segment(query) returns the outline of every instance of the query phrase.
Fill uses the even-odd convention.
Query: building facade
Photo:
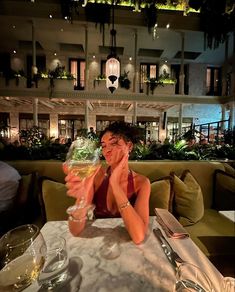
[[[50,137],[60,138],[62,140],[69,138],[75,139],[82,129],[95,128],[97,133],[113,120],[123,120],[141,125],[146,130],[146,139],[163,141],[167,137],[172,138],[183,131],[184,127],[223,120],[229,120],[225,127],[234,128],[234,105],[235,87],[234,34],[230,32],[228,40],[213,51],[204,47],[204,35],[200,28],[198,13],[185,17],[183,12],[159,12],[157,26],[149,31],[145,25],[142,13],[126,9],[115,7],[116,51],[120,61],[121,80],[118,88],[112,95],[106,87],[105,74],[105,63],[110,50],[110,26],[106,23],[95,23],[91,12],[85,7],[79,6],[79,16],[71,20],[62,19],[60,1],[1,1],[0,17],[2,45],[0,49],[0,110],[1,134],[12,142],[19,139],[19,131],[37,125]]]

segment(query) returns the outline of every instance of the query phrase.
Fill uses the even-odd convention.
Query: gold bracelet
[[[119,205],[118,208],[120,212],[124,209],[131,205],[129,201],[128,199],[128,201]]]

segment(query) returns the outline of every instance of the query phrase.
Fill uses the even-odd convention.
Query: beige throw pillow
[[[174,212],[178,219],[180,223],[184,226],[192,225],[199,221],[203,217],[204,213],[204,207],[203,196],[202,191],[200,186],[189,170],[185,170],[179,179],[176,175],[172,173],[174,180],[173,186],[174,192]]]
[[[172,179],[170,176],[158,180],[152,183],[151,184],[151,191],[149,203],[149,212],[151,216],[155,215],[154,209],[156,208],[160,208],[170,210],[168,211],[172,212],[172,201],[173,197],[172,186]]]
[[[49,221],[54,221],[67,220],[68,216],[66,213],[66,209],[70,206],[75,204],[75,199],[67,196],[67,189],[65,185],[65,184],[60,183],[49,180],[44,180],[42,183],[42,193],[43,201],[45,209],[46,220]]]

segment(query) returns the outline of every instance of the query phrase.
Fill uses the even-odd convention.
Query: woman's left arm
[[[141,187],[137,193],[137,198],[134,207],[129,203],[128,199],[126,199],[126,203],[118,205],[120,213],[123,219],[125,225],[131,238],[136,244],[140,244],[145,238],[148,229],[149,219],[149,207],[150,187],[150,183],[148,179],[142,176],[141,181]]]
[[[116,175],[116,179],[112,178],[113,173],[110,178],[110,184],[112,188],[113,194],[127,230],[129,234],[132,239],[136,244],[140,244],[145,238],[148,229],[149,219],[149,208],[150,186],[150,182],[148,178],[138,174],[134,174],[135,176],[135,183],[137,191],[137,198],[134,207],[130,204],[126,193],[123,189],[119,180],[117,179],[118,175]],[[118,172],[116,168],[114,172]]]

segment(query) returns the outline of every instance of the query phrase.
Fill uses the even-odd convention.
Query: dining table
[[[98,291],[99,292],[119,292],[164,291],[174,291],[176,279],[175,270],[166,256],[161,245],[154,234],[153,229],[160,228],[171,247],[178,253],[183,260],[191,263],[197,266],[208,275],[213,285],[213,292],[220,291],[219,287],[223,276],[189,237],[178,239],[168,238],[154,216],[150,216],[148,232],[145,240],[140,244],[136,245],[131,239],[126,229],[122,218],[117,218],[97,219],[87,222],[86,227],[77,238],[70,233],[67,221],[49,221],[42,227],[41,232],[46,240],[52,236],[63,236],[66,240],[69,259],[68,271],[69,275],[67,280],[52,291],[58,291],[73,292],[77,291],[88,292]],[[26,292],[39,292],[44,291],[36,281],[24,290]],[[113,258],[109,258],[104,255],[107,250],[114,243],[114,248],[118,248],[117,254]]]

